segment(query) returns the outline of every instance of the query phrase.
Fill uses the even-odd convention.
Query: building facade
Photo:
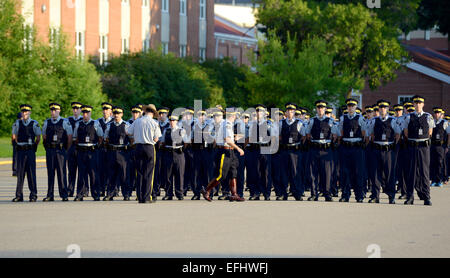
[[[179,57],[190,56],[202,59],[215,57],[214,32],[214,0],[18,0],[19,8],[25,19],[25,23],[36,27],[38,39],[47,42],[54,33],[60,31],[65,33],[76,54],[80,56],[90,55],[99,57],[101,63],[107,60],[111,54],[118,55],[122,53],[142,51],[151,48],[156,49],[160,47],[164,53],[172,52]]]

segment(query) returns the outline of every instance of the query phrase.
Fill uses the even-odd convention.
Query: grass
[[[12,146],[10,137],[1,137],[0,140],[0,158],[12,158],[13,149]],[[39,143],[38,148],[36,155],[37,156],[45,156],[45,150],[43,147],[42,142]]]

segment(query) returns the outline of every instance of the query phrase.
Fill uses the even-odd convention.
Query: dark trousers
[[[303,166],[298,165],[302,163],[302,152],[298,150],[282,150],[281,153],[281,172],[280,170],[281,177],[280,196],[288,197],[288,193],[287,190],[290,183],[290,190],[293,195],[297,198],[301,197],[304,192],[304,188],[301,175],[301,170]]]
[[[244,193],[245,173],[245,153],[244,156],[240,156],[239,152],[236,150],[234,150],[238,165],[237,170],[237,194],[241,197],[243,197]]]
[[[192,190],[194,186],[194,175],[195,169],[194,164],[193,151],[192,147],[188,146],[184,151],[185,161],[186,167],[185,165],[184,180],[184,195],[186,195],[187,191],[191,189]]]
[[[138,184],[136,189],[139,202],[146,202],[152,200],[153,180],[154,175],[155,155],[155,149],[154,145],[148,144],[137,144],[136,149],[137,175],[137,180]]]
[[[62,198],[68,198],[67,185],[66,164],[66,152],[64,149],[48,148],[46,151],[46,160],[48,180],[48,190],[47,197],[52,198],[54,197],[54,189],[55,173],[56,171],[58,185],[59,195]]]
[[[306,189],[310,190],[311,189],[311,185],[310,180],[306,175],[307,171],[307,166],[309,159],[309,155],[310,151],[308,150],[300,150],[298,154],[298,160],[297,167],[298,175],[300,179],[299,183],[301,184],[302,192],[302,196],[305,190]],[[294,195],[294,191],[291,183],[291,188],[290,192]]]
[[[319,187],[325,198],[326,197],[331,197],[331,187],[332,161],[333,157],[330,149],[322,150],[311,148],[309,152],[308,167],[308,177],[310,178],[311,190],[311,197],[318,197],[319,193]]]
[[[158,196],[160,195],[160,191],[163,183],[163,178],[162,159],[162,150],[156,146],[155,147],[156,151],[155,156],[156,154],[155,174],[154,179],[154,185],[152,195],[154,196]]]
[[[128,151],[124,150],[110,150],[108,153],[108,166],[109,186],[107,192],[107,196],[112,197],[115,195],[117,188],[121,188],[122,193],[123,197],[131,197],[132,188],[130,188],[129,183],[127,179],[129,156]]]
[[[381,188],[383,188],[385,193],[389,196],[389,199],[394,199],[396,191],[395,187],[396,181],[396,171],[397,151],[396,149],[390,150],[379,150],[374,148],[373,151],[374,163],[373,163],[375,175],[375,180],[373,184],[371,190],[371,198],[379,199],[380,193]]]
[[[29,189],[31,194],[29,195],[30,199],[36,199],[37,197],[36,169],[36,158],[34,150],[17,150],[17,180],[16,197],[23,199],[23,187],[25,176],[26,174]]]
[[[332,170],[330,190],[332,195],[338,194],[338,168],[339,170],[338,163],[338,152],[336,149],[332,149],[330,150],[332,157],[332,166],[331,164]]]
[[[430,146],[408,146],[409,154],[409,164],[407,178],[407,199],[414,199],[414,187],[416,190],[418,195],[421,200],[430,200],[430,178],[429,174],[430,168]]]
[[[16,148],[17,144],[14,140],[12,143],[13,150],[13,154],[12,159],[13,157],[12,169],[13,175],[16,175],[17,169],[17,152]]]
[[[377,159],[375,154],[377,153],[372,145],[373,144],[369,144],[365,152],[365,157],[367,172],[367,181],[369,182],[365,183],[370,186],[368,187],[373,187],[375,183],[376,173],[375,175],[376,162],[375,164],[376,159]],[[383,190],[385,184],[382,184]],[[363,189],[367,189],[366,187]]]
[[[349,199],[351,194],[351,188],[353,188],[355,194],[356,200],[365,198],[363,194],[364,178],[364,166],[365,168],[363,148],[355,146],[353,147],[342,146],[341,153],[341,172],[343,176],[342,179],[344,183],[342,190],[343,190],[342,195],[343,198]]]
[[[162,160],[162,166],[164,170],[164,182],[166,186],[166,196],[173,197],[174,195],[174,186],[175,188],[175,196],[178,198],[183,197],[184,192],[185,192],[184,188],[185,166],[186,166],[184,153],[181,149],[179,150],[165,150],[161,152],[163,153]]]
[[[136,186],[137,182],[136,183],[137,177],[137,172],[135,156],[135,149],[131,149],[129,150],[128,151],[128,156],[129,158],[127,167],[128,169],[127,173],[128,177],[128,185],[130,192],[130,196],[131,194],[131,192],[136,190]]]
[[[445,182],[446,178],[445,167],[445,150],[444,146],[440,146],[432,145],[430,148],[430,177],[432,182],[435,183],[441,183]]]
[[[110,181],[109,176],[109,171],[107,168],[109,164],[108,161],[109,155],[108,157],[108,152],[109,152],[106,148],[102,147],[97,151],[98,153],[97,157],[98,161],[98,182],[100,191],[102,195],[108,190]],[[117,192],[118,190],[119,189],[114,190]]]
[[[408,166],[409,166],[408,157],[408,150],[407,146],[403,146],[401,145],[398,150],[398,153],[396,167],[397,171],[396,178],[398,182],[398,187],[400,190],[401,195],[405,195],[406,196],[407,179],[407,175],[409,171]]]
[[[257,164],[258,157],[259,151],[257,150],[252,149],[250,150],[246,150],[245,161],[247,172],[247,186],[249,190],[250,196],[252,196],[259,195],[258,186],[258,174],[256,166]]]
[[[282,160],[280,151],[272,155],[271,162],[271,175],[273,187],[275,191],[276,196],[282,196],[281,183],[281,173],[282,169],[281,164]]]
[[[264,194],[262,195],[265,197],[269,197],[271,193],[271,154],[263,154],[259,153],[257,157],[257,164],[255,165],[257,170],[258,184],[256,195]]]
[[[76,146],[72,145],[67,152],[67,159],[68,179],[68,187],[67,185],[68,196],[72,197],[74,193],[75,189],[78,164],[77,159],[77,153]]]
[[[100,191],[97,165],[98,161],[98,155],[97,151],[85,151],[77,150],[78,171],[77,194],[77,198],[82,198],[90,187],[91,195],[95,199],[100,197]]]
[[[207,184],[212,178],[213,171],[212,162],[212,156],[211,158],[212,153],[210,149],[193,149],[194,167],[194,187],[193,189],[194,195],[199,196],[202,189],[206,188]]]

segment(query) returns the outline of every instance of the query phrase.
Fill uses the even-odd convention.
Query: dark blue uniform
[[[174,195],[173,190],[175,186],[175,195],[179,200],[183,199],[184,192],[185,176],[185,156],[183,150],[183,142],[181,132],[182,129],[178,128],[174,130],[169,126],[165,131],[163,135],[163,139],[164,141],[162,147],[163,148],[162,155],[162,169],[164,169],[164,174],[163,176],[164,180],[166,195],[163,199],[172,199]]]
[[[431,141],[430,156],[430,176],[432,183],[437,184],[441,184],[445,182],[447,177],[445,171],[446,166],[445,163],[445,151],[447,140],[447,133],[443,125],[447,122],[445,120],[441,120],[436,126],[433,130]]]
[[[77,152],[75,144],[72,144],[70,148],[68,149],[67,153],[67,157],[68,179],[68,184],[67,188],[68,194],[69,197],[73,197],[75,189],[76,180],[77,174]],[[75,128],[76,123],[82,120],[82,116],[77,119],[71,116],[68,119],[73,131]]]
[[[212,163],[214,158],[212,148],[213,150],[213,144],[214,138],[209,134],[209,130],[210,126],[206,124],[201,126],[198,124],[194,124],[194,143],[192,144],[194,163],[194,183],[195,185],[193,189],[194,193],[193,199],[199,199],[201,191],[205,189],[209,181],[212,179],[213,171]]]
[[[100,145],[99,144],[97,153],[98,152],[97,156],[98,162],[98,178],[99,178],[98,182],[101,196],[105,196],[105,192],[109,189],[110,179],[108,175],[109,171],[107,168],[109,163],[107,161],[108,157],[108,149],[103,146],[105,145]],[[107,126],[107,125],[113,121],[113,118],[111,117],[105,120],[103,117],[97,120],[100,125],[102,129],[102,130],[104,134]],[[115,190],[115,194],[113,195],[117,196],[118,194],[119,189],[117,187]]]

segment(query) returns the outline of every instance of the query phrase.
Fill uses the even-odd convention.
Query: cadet
[[[76,145],[78,166],[78,173],[77,194],[74,201],[83,201],[83,197],[89,186],[91,190],[91,194],[95,201],[100,201],[100,189],[97,168],[98,170],[97,163],[98,163],[97,150],[98,146],[103,142],[103,132],[99,122],[92,120],[91,115],[92,107],[84,104],[81,109],[83,119],[76,123],[73,136]],[[105,164],[106,160],[102,160],[100,164]]]
[[[114,117],[114,121],[108,123],[105,132],[104,137],[106,148],[108,149],[107,168],[109,171],[108,175],[110,183],[106,195],[103,200],[106,201],[112,201],[115,194],[115,189],[120,187],[125,201],[129,201],[132,193],[132,189],[127,181],[127,164],[129,160],[129,152],[127,151],[130,141],[126,133],[126,129],[131,125],[129,123],[122,120],[123,114],[123,109],[117,106],[112,109]]]
[[[435,127],[433,131],[431,139],[430,158],[430,177],[432,182],[431,186],[441,187],[446,180],[445,165],[445,149],[447,145],[447,130],[449,125],[447,121],[441,117],[445,114],[442,108],[438,107],[433,108],[435,123]]]
[[[180,200],[184,200],[184,188],[185,166],[185,158],[183,150],[184,142],[186,139],[186,131],[178,125],[178,116],[172,115],[169,118],[170,126],[165,129],[161,137],[163,153],[162,160],[162,168],[164,172],[163,178],[165,186],[166,184],[165,195],[162,200],[172,200],[174,194],[173,190],[175,186],[175,196]]]
[[[272,154],[271,163],[272,163],[271,168],[271,175],[272,173],[271,179],[277,198],[278,200],[281,195],[280,189],[281,187],[281,174],[282,168],[281,161],[282,163],[281,154],[281,148],[279,147],[276,151],[276,152]],[[276,126],[277,129],[280,130],[280,126],[283,119],[283,115],[284,115],[283,111],[279,110],[275,113],[274,114],[272,109],[273,116],[272,114],[273,121],[272,125]],[[239,178],[238,179],[238,189],[239,187]],[[238,176],[239,177],[239,173]]]
[[[335,140],[332,143],[330,152],[332,153],[332,163],[331,188],[331,196],[334,197],[338,197],[338,191],[339,193],[338,184],[338,159],[337,140]],[[336,130],[336,135],[339,136],[339,129],[338,127],[339,125],[335,118],[335,115],[331,113],[333,113],[333,108],[329,107],[327,107],[325,114],[325,116],[331,118],[333,123],[333,125]]]
[[[330,202],[333,201],[331,191],[332,159],[333,160],[331,149],[332,141],[337,139],[337,127],[333,124],[333,120],[325,115],[325,111],[328,104],[325,100],[319,100],[315,102],[317,115],[310,120],[304,132],[311,143],[308,161],[308,175],[310,179],[311,189],[311,195],[308,199],[308,201],[318,201],[319,193],[319,188],[321,189],[326,202]]]
[[[153,189],[153,181],[155,161],[155,145],[161,136],[161,132],[158,123],[152,117],[157,113],[156,108],[153,104],[143,106],[143,110],[145,111],[145,115],[135,120],[128,129],[127,134],[132,136],[136,147],[137,176],[137,195],[139,203],[151,203],[155,200],[152,195]]]
[[[17,156],[17,180],[16,197],[11,201],[16,202],[23,202],[23,186],[25,175],[26,173],[30,194],[29,198],[30,202],[35,202],[37,199],[36,166],[36,157],[35,153],[40,140],[41,131],[38,122],[30,118],[32,107],[31,105],[23,104],[19,106],[23,116],[22,120],[17,120],[15,125],[13,126],[12,135],[12,139],[16,142]]]
[[[162,180],[163,172],[164,170],[161,169],[162,159],[160,149],[161,151],[160,145],[161,147],[161,137],[159,141],[155,146],[156,150],[156,159],[155,172],[154,189],[153,187],[154,194],[152,195],[160,196],[160,193],[161,187],[165,189],[165,185],[163,183],[163,178]],[[164,130],[170,126],[168,119],[169,108],[165,107],[161,107],[158,111],[158,122],[162,135],[164,132]]]
[[[105,192],[108,190],[109,186],[109,175],[108,177],[109,170],[107,169],[108,165],[107,159],[108,157],[108,151],[101,142],[98,146],[98,168],[99,174],[98,172],[100,191],[101,196],[105,196]],[[104,135],[108,122],[109,123],[113,120],[112,113],[112,104],[105,102],[102,103],[103,117],[96,120],[100,125]],[[116,187],[114,196],[117,196],[118,192],[118,188]]]
[[[129,184],[129,188],[133,191],[137,190],[136,189],[137,181],[136,182],[137,172],[135,156],[135,151],[136,145],[132,142],[131,141],[128,150],[129,154],[128,167],[128,172],[129,176],[128,180]],[[141,108],[137,105],[136,105],[131,108],[132,116],[132,117],[128,122],[130,125],[140,117],[142,113],[142,108]]]
[[[412,205],[414,201],[414,188],[415,188],[420,199],[424,201],[424,205],[432,206],[430,192],[430,179],[429,175],[430,167],[430,140],[435,124],[431,115],[423,111],[423,109],[425,98],[417,95],[413,97],[413,99],[415,110],[416,111],[406,116],[404,125],[405,129],[404,131],[408,141],[409,164],[407,178],[407,199],[404,203]]]
[[[371,124],[367,131],[370,136],[373,143],[373,152],[375,172],[375,182],[372,186],[372,194],[368,203],[380,203],[380,189],[384,187],[384,193],[388,194],[390,204],[395,204],[395,192],[396,176],[395,176],[397,156],[397,151],[396,144],[400,137],[401,129],[398,125],[394,117],[388,115],[388,110],[391,102],[384,100],[380,100],[376,103],[380,110],[380,116],[374,118],[372,126]]]
[[[56,103],[52,103],[49,105],[51,112],[51,117],[45,121],[42,129],[43,141],[46,152],[46,160],[48,179],[48,190],[47,197],[42,200],[45,201],[54,201],[54,188],[55,170],[57,174],[59,194],[63,201],[68,201],[66,165],[66,150],[69,149],[72,143],[72,137],[73,131],[69,121],[60,117],[61,104]]]
[[[67,189],[68,193],[68,197],[73,197],[74,193],[77,173],[77,153],[75,144],[71,144],[67,152],[67,157],[68,179],[68,184]],[[80,115],[81,111],[82,104],[79,102],[72,102],[71,105],[73,113],[73,116],[67,117],[73,132],[77,122],[82,120],[82,116]]]
[[[194,166],[192,145],[193,133],[192,134],[193,127],[195,123],[193,116],[195,112],[192,107],[186,107],[183,113],[183,118],[180,123],[180,127],[186,131],[187,136],[185,140],[187,139],[184,151],[186,166],[184,174],[184,196],[187,196],[187,191],[194,188]]]
[[[230,201],[242,201],[246,200],[237,194],[237,168],[238,162],[234,149],[238,150],[240,156],[244,156],[244,151],[234,143],[233,123],[236,118],[236,114],[231,111],[231,113],[227,112],[226,117],[227,119],[221,122],[220,126],[215,133],[215,137],[216,145],[218,148],[215,159],[215,166],[214,177],[208,184],[207,188],[201,192],[204,198],[208,201],[212,201],[210,194],[213,189],[214,188],[219,185],[222,180],[229,178],[229,187],[231,192]]]
[[[14,141],[12,134],[11,137],[11,141],[13,149],[13,155],[12,172],[12,176],[17,176],[17,153],[16,148],[17,144],[15,140]],[[17,120],[22,120],[22,114],[20,111],[17,115],[17,119],[14,123],[12,129],[14,129],[15,124],[16,126]]]
[[[197,121],[193,128],[193,140],[194,140],[192,145],[194,162],[194,187],[193,189],[194,195],[191,200],[200,200],[200,195],[201,191],[207,184],[212,177],[211,165],[212,161],[211,153],[208,148],[208,144],[213,144],[213,138],[209,134],[209,130],[210,126],[206,123],[206,111],[201,110],[197,112]]]
[[[341,189],[343,190],[340,202],[348,202],[351,194],[350,190],[353,188],[357,202],[362,204],[364,197],[363,193],[365,164],[364,163],[363,141],[365,136],[364,127],[365,129],[364,119],[362,116],[356,113],[356,107],[358,103],[355,99],[349,97],[346,102],[348,114],[341,116],[340,121],[340,130],[342,146],[341,153],[341,171],[343,184]]]
[[[302,154],[300,150],[300,146],[302,137],[301,135],[303,124],[301,120],[294,117],[297,110],[297,105],[290,103],[285,104],[286,114],[286,119],[282,120],[280,126],[280,134],[281,162],[281,177],[279,193],[276,200],[288,200],[288,193],[287,189],[290,182],[290,191],[296,200],[302,201],[302,196],[304,189],[299,170],[302,167],[297,164],[301,163],[301,158]]]
[[[397,188],[396,193],[405,194],[406,192],[405,176],[403,174],[402,167],[402,163],[407,160],[407,156],[405,145],[405,139],[403,133],[403,124],[404,116],[403,114],[404,106],[400,104],[397,104],[393,106],[395,113],[395,117],[396,123],[401,132],[397,146],[397,155],[396,172]],[[405,188],[405,190],[402,189]]]

